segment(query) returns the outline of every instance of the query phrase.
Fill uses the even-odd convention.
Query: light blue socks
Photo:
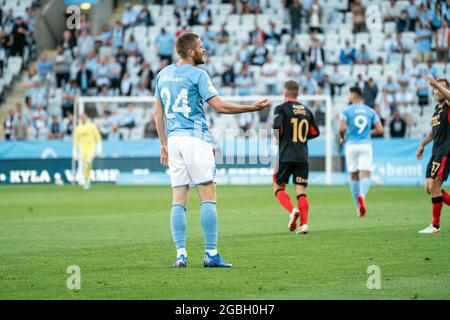
[[[186,248],[186,214],[185,216],[186,211],[185,207],[179,204],[172,204],[171,221],[171,229],[173,240],[177,249]]]
[[[354,200],[355,205],[358,209],[358,201],[357,199],[360,193],[360,181],[358,180],[352,180],[350,182],[350,186],[353,200]]]
[[[213,250],[217,248],[218,226],[217,218],[216,203],[212,201],[202,201],[200,207],[200,221],[203,229],[205,240],[205,250]]]
[[[360,194],[365,197],[369,190],[371,185],[371,179],[366,177],[360,179]]]

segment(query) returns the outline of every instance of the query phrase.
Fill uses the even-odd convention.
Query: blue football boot
[[[232,267],[232,265],[223,261],[219,253],[214,256],[211,256],[210,254],[206,252],[204,258],[204,267],[213,267],[224,268],[228,268]]]
[[[187,257],[183,256],[185,255],[180,255],[180,256],[176,258],[176,262],[171,266],[174,268],[183,268],[187,267]]]

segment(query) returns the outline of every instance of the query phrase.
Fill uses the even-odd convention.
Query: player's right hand
[[[162,144],[160,148],[160,163],[164,166],[168,166],[168,148],[167,144]]]
[[[252,105],[252,110],[250,111],[258,111],[263,109],[270,105],[270,101],[268,99],[264,99],[257,102]]]
[[[424,148],[422,145],[418,145],[420,146],[418,147],[416,152],[416,156],[418,160],[422,160],[423,156]]]

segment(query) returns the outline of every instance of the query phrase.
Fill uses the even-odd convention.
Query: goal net
[[[152,116],[155,101],[155,97],[91,96],[82,96],[77,99],[75,106],[75,124],[78,124],[80,114],[85,112],[99,128],[103,141],[103,156],[95,158],[91,178],[93,182],[115,182],[121,184],[169,184],[166,169],[159,164],[159,144]],[[284,102],[283,96],[267,96],[271,106],[259,112],[234,115],[218,114],[205,102],[204,108],[213,142],[217,166],[217,181],[222,184],[270,184],[277,147],[274,143],[272,126],[274,107]],[[337,143],[335,113],[332,108],[331,96],[324,95],[302,95],[297,99],[307,106],[314,113],[321,132],[320,137],[309,142],[310,170],[310,182],[314,184],[332,184],[336,182],[337,173],[344,171]],[[261,96],[222,96],[222,100],[243,104],[250,104],[261,99]],[[72,172],[76,172],[77,164],[73,161]]]

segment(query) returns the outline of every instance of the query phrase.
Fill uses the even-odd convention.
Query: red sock
[[[300,212],[300,226],[301,226],[308,223],[309,207],[309,203],[307,198],[305,194],[300,194],[302,195],[297,196],[298,202],[298,208]]]
[[[448,205],[449,207],[450,205],[450,193],[449,193],[444,190],[442,190],[442,196],[444,204]]]
[[[442,196],[438,197],[432,198],[432,216],[433,214],[432,222],[433,226],[438,227],[440,224],[440,220],[441,212],[443,205],[443,197]]]
[[[275,193],[275,195],[279,202],[288,212],[289,213],[291,213],[294,207],[289,196],[285,191],[284,189],[278,189]]]

